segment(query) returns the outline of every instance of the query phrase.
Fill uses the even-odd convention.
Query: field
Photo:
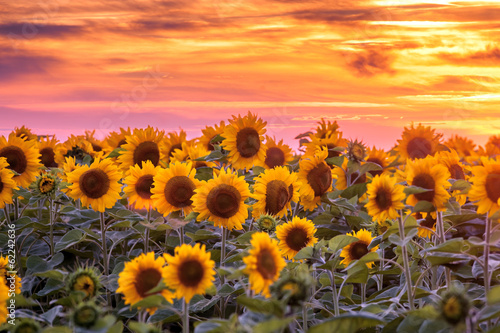
[[[500,136],[492,136],[483,147],[460,135],[446,138],[428,126],[410,124],[390,151],[369,147],[361,141],[345,139],[337,123],[322,120],[313,131],[296,136],[301,148],[295,152],[279,138],[266,136],[266,122],[250,112],[205,128],[198,138],[187,140],[185,131],[166,133],[158,128],[122,129],[99,141],[91,130],[59,142],[54,136],[40,136],[23,126],[0,140],[0,331],[19,332],[262,332],[500,332]]]

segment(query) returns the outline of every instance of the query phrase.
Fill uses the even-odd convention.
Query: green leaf
[[[334,157],[328,158],[325,160],[328,164],[337,166],[338,167],[342,167],[342,165],[344,161],[344,156],[338,156]]]
[[[258,324],[253,327],[253,332],[256,333],[272,333],[278,331],[280,331],[288,325],[293,319],[292,317],[288,318],[282,319],[277,319],[277,318],[258,323]]]
[[[106,158],[115,158],[120,156],[121,154],[121,152],[126,151],[126,149],[119,147],[117,148],[116,148],[108,154]]]
[[[464,180],[456,180],[452,185],[450,189],[450,191],[457,191],[455,190],[461,191],[465,193],[467,193],[470,188],[471,188],[471,184],[468,181]]]
[[[494,286],[496,287],[492,287],[490,291],[488,292],[487,297],[487,301],[489,305],[494,305],[492,304],[500,303],[500,286]]]
[[[364,264],[355,264],[355,265],[348,269],[347,282],[352,283],[366,283],[368,279],[368,275],[369,275],[367,266]]]
[[[264,300],[256,298],[250,298],[245,295],[241,295],[236,298],[237,303],[248,308],[249,310],[260,313],[264,313],[273,314],[277,316],[282,316],[283,312],[283,309],[281,305],[278,301],[274,299]]]
[[[341,193],[341,197],[348,199],[350,199],[356,196],[359,198],[360,197],[367,191],[367,183],[359,183],[361,184],[356,184],[352,185],[347,188]]]
[[[344,235],[340,235],[333,237],[329,242],[329,249],[334,253],[348,245],[357,241],[358,241],[358,238],[352,236]]]
[[[68,273],[58,270],[51,270],[43,272],[32,274],[43,278],[50,278],[62,281],[64,281],[64,279],[67,274]]]
[[[404,192],[405,194],[410,195],[418,194],[427,192],[431,191],[431,190],[420,187],[415,186],[411,185],[413,186],[409,186],[405,187]]]
[[[62,284],[60,280],[50,279],[48,279],[43,289],[36,293],[37,296],[46,296],[52,293],[60,290],[64,288],[65,286],[66,285]]]
[[[423,200],[421,200],[417,202],[413,209],[414,212],[432,212],[436,210],[433,204],[430,202]]]
[[[194,241],[197,242],[205,240],[214,239],[219,239],[221,235],[217,234],[216,234],[212,231],[204,229],[199,229],[201,230],[197,230],[195,233],[187,232],[184,233]]]
[[[326,332],[345,333],[350,333],[358,331],[358,330],[373,327],[384,324],[384,321],[376,315],[366,312],[361,312],[354,314],[348,313],[339,315],[310,328],[308,333],[322,333]]]
[[[66,233],[55,245],[55,252],[59,252],[67,248],[79,243],[83,240],[85,236],[83,232],[77,229],[73,229]]]
[[[313,247],[303,247],[294,257],[294,259],[297,260],[309,259],[313,258],[314,251]]]
[[[48,261],[47,261],[37,256],[29,256],[26,263],[28,270],[32,273],[38,273],[45,272],[52,269],[63,262],[65,256],[61,253],[57,253]]]
[[[131,307],[144,309],[149,308],[157,308],[161,306],[162,304],[166,303],[166,301],[164,297],[160,295],[153,295],[147,297],[136,303],[132,305],[133,306]]]

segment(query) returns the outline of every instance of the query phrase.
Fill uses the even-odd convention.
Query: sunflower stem
[[[332,286],[333,296],[334,310],[335,316],[339,316],[340,312],[339,311],[339,301],[338,296],[335,279],[335,271],[334,267],[331,271],[331,276]]]
[[[10,224],[11,224],[10,214],[8,209],[8,205],[5,205],[4,210],[5,215],[7,223]]]
[[[53,231],[54,228],[52,216],[53,204],[53,202],[51,198],[48,199],[49,203],[49,218],[50,236],[50,256],[52,257],[54,254],[54,238]]]
[[[364,304],[366,301],[366,283],[360,283],[360,288],[361,286],[360,290],[361,298],[361,304]]]
[[[145,233],[145,243],[144,247],[145,253],[148,253],[149,251],[149,244],[150,230],[149,226],[151,218],[151,207],[148,208],[147,213],[146,221],[148,225],[146,228]]]
[[[440,237],[440,243],[444,243],[446,241],[446,237],[444,227],[442,212],[437,211],[437,223],[438,233]],[[446,282],[446,286],[449,287],[451,286],[451,272],[449,268],[445,267],[445,271],[444,273]]]
[[[189,304],[184,298],[183,307],[183,333],[189,333]]]
[[[383,274],[379,274],[378,276],[377,283],[377,290],[379,291],[383,289]],[[380,259],[381,257],[380,266],[380,271],[382,272],[384,269],[384,249],[381,249],[380,252]]]
[[[402,244],[401,248],[402,250],[402,254],[404,266],[404,271],[406,284],[407,294],[409,305],[411,310],[414,310],[413,293],[412,291],[411,274],[407,249],[406,238],[404,227],[403,211],[401,209],[399,212],[398,225],[399,223],[399,231]]]
[[[104,264],[103,262],[104,271],[104,275],[108,275],[109,268],[108,267],[108,258],[106,238],[106,233],[105,216],[104,212],[100,212],[100,222],[101,232],[102,242],[103,258]]]
[[[490,247],[491,225],[491,220],[487,212],[486,217],[485,233],[484,254],[484,279],[485,295],[489,292],[490,288],[490,282],[489,261]]]
[[[307,315],[308,307],[304,305],[302,307],[303,326],[303,331],[306,332],[307,332],[308,328],[308,319]]]
[[[17,196],[14,200],[14,220],[20,219],[19,218],[19,204]]]
[[[225,259],[226,247],[226,240],[227,236],[225,228],[221,227],[221,236],[222,234],[221,241],[221,249],[220,260],[220,264],[219,268],[222,268]],[[220,303],[221,318],[225,318],[225,299],[221,296]],[[223,286],[225,282],[225,278],[223,274],[220,277],[220,283],[221,287]]]

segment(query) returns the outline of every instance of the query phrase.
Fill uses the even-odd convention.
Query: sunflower
[[[346,155],[349,160],[356,162],[360,162],[364,161],[367,155],[367,150],[365,145],[362,141],[358,141],[357,139],[353,141],[352,140],[348,142],[347,147]]]
[[[46,136],[47,137],[42,137],[38,143],[38,151],[39,149],[41,163],[47,168],[57,168],[58,164],[56,161],[56,154],[58,143],[58,141],[55,136],[50,137]]]
[[[51,173],[44,173],[46,172],[40,174],[35,181],[30,186],[30,187],[36,195],[48,197],[54,197],[55,193],[56,193],[59,186],[60,180],[55,174]]]
[[[494,157],[495,156],[500,155],[500,136],[491,136],[485,146],[485,154],[490,157]]]
[[[33,140],[37,140],[38,138],[38,136],[31,131],[32,130],[23,125],[22,127],[15,127],[14,132],[13,132],[15,136],[20,138],[26,141]]]
[[[181,130],[179,134],[174,132],[167,133],[168,137],[167,137],[162,141],[161,150],[164,156],[166,161],[171,162],[175,152],[182,149],[182,143],[189,143],[191,142],[186,140],[186,131]]]
[[[435,232],[436,230],[436,221],[437,221],[435,217],[432,216],[436,214],[434,214],[416,213],[416,217],[419,218],[420,222],[419,223],[420,227],[418,229],[418,236],[422,238],[428,238],[430,239],[433,234],[431,231],[423,228],[420,228],[425,227]]]
[[[85,294],[85,298],[91,298],[97,295],[99,290],[102,286],[99,280],[99,277],[95,270],[91,268],[79,268],[74,272],[69,275],[67,279],[67,288],[69,292],[81,292]]]
[[[257,293],[261,293],[266,297],[270,297],[270,285],[278,279],[282,270],[287,265],[284,259],[281,255],[277,240],[271,239],[266,232],[257,232],[252,235],[251,241],[251,248],[249,251],[249,255],[243,258],[243,261],[246,266],[245,271],[249,276],[250,288]]]
[[[162,156],[160,153],[160,142],[162,141],[164,133],[155,129],[149,126],[145,129],[134,129],[133,134],[126,136],[126,143],[121,145],[124,151],[120,151],[120,155],[117,162],[121,163],[122,170],[128,171],[131,166],[137,165],[141,165],[141,162],[149,160],[155,166],[159,165]]]
[[[340,256],[344,259],[340,262],[347,267],[352,261],[359,260],[365,255],[371,252],[375,252],[378,248],[378,245],[368,250],[368,247],[374,238],[369,231],[365,229],[361,229],[356,233],[347,233],[348,236],[356,237],[359,240],[344,247],[341,252]],[[368,268],[372,268],[374,262],[367,262],[366,265]]]
[[[61,179],[63,182],[67,182],[67,175],[71,173],[72,171],[76,170],[79,166],[79,164],[77,164],[75,157],[73,157],[69,156],[71,157],[66,157],[64,162],[62,165],[63,172],[61,173],[60,174]]]
[[[465,137],[457,136],[459,135],[454,135],[445,142],[445,146],[446,146],[451,149],[457,151],[458,154],[463,158],[470,156],[474,154],[475,154],[476,144],[471,140]]]
[[[477,206],[477,212],[480,214],[488,213],[493,214],[500,209],[500,157],[492,160],[483,157],[481,160],[483,165],[481,166],[476,166],[472,167],[472,172],[473,176],[471,178],[472,186],[468,193],[470,201],[474,201]]]
[[[0,157],[0,209],[4,208],[6,204],[13,204],[13,190],[19,189],[14,180],[14,173],[9,169],[9,165],[5,157]]]
[[[321,139],[314,136],[311,137],[311,142],[305,143],[306,149],[306,155],[315,155],[318,151],[323,149],[327,149],[328,153],[326,158],[337,157],[341,155],[343,150],[347,147],[347,141],[342,136],[342,132],[336,132],[326,137]]]
[[[382,149],[377,149],[375,146],[370,149],[370,148],[367,149],[367,153],[366,162],[368,162],[373,163],[378,165],[383,169],[381,170],[377,170],[369,171],[369,172],[372,176],[381,175],[386,171],[388,170],[388,166],[393,162],[394,158],[393,158],[386,152]]]
[[[365,183],[367,180],[366,174],[359,176],[359,173],[357,171],[350,174],[350,184],[348,184],[347,176],[349,171],[348,168],[348,159],[344,159],[342,167],[334,167],[332,172],[334,180],[336,178],[335,188],[339,190],[344,190],[348,187],[352,185]]]
[[[176,149],[172,156],[171,161],[172,162],[192,161],[194,169],[197,169],[201,167],[205,167],[214,168],[217,164],[213,162],[207,161],[195,161],[196,159],[207,156],[210,152],[205,146],[200,143],[196,143],[192,141],[190,142],[182,142],[182,149]]]
[[[88,155],[94,157],[96,154],[93,149],[91,143],[86,140],[83,136],[79,136],[71,135],[65,142],[61,144],[57,147],[56,152],[55,160],[60,166],[64,163],[66,157],[75,157],[75,160],[81,163],[82,160]]]
[[[133,204],[136,209],[149,209],[153,202],[151,198],[152,192],[153,179],[161,168],[158,166],[154,166],[150,160],[141,162],[142,166],[137,165],[131,166],[123,182],[126,186],[124,189],[124,193],[128,198],[129,204]]]
[[[320,202],[322,195],[331,190],[332,186],[332,171],[325,161],[328,155],[328,149],[322,149],[314,155],[306,155],[300,160],[299,165],[298,179],[301,184],[299,190],[301,202],[305,209],[313,211],[317,207]]]
[[[229,161],[235,169],[249,169],[255,166],[263,166],[266,152],[266,146],[262,143],[264,138],[266,122],[249,112],[246,117],[234,116],[229,125],[225,127],[223,135],[225,139],[221,144],[224,149],[228,151]]]
[[[182,210],[185,214],[189,214],[192,210],[193,206],[193,196],[197,187],[201,184],[195,177],[196,170],[192,168],[192,163],[172,162],[167,169],[158,169],[156,176],[153,179],[153,187],[151,190],[152,195],[151,199],[155,208],[166,217],[170,212]]]
[[[398,217],[398,210],[404,209],[404,204],[402,201],[405,199],[404,186],[395,183],[397,182],[396,178],[390,177],[386,175],[378,176],[377,174],[367,186],[368,202],[366,206],[369,215],[373,217],[374,220],[380,223],[384,222],[387,219],[394,219]]]
[[[119,181],[121,178],[121,174],[118,169],[111,160],[106,159],[104,160],[96,160],[89,166],[85,165],[77,167],[77,169],[67,175],[68,182],[73,184],[69,186],[70,191],[69,194],[75,200],[80,199],[82,204],[87,207],[91,206],[94,211],[104,212],[106,208],[110,208],[114,206],[116,201],[120,199],[120,186]]]
[[[215,124],[214,126],[210,127],[211,126],[206,126],[202,131],[203,135],[199,138],[200,145],[201,144],[207,148],[207,150],[212,151],[214,150],[214,145],[215,144],[211,142],[216,136],[220,135],[222,136],[226,126],[224,122],[225,121],[221,121],[219,125]],[[217,144],[219,144],[219,146],[221,142],[214,143]]]
[[[36,178],[39,172],[40,165],[39,154],[34,141],[26,141],[18,137],[17,138],[12,132],[9,136],[8,142],[3,136],[0,139],[0,157],[5,157],[9,165],[8,168],[14,171],[18,174],[13,178],[17,185],[21,187],[28,187]]]
[[[252,216],[257,218],[265,214],[281,217],[287,214],[287,210],[291,210],[291,201],[298,202],[299,196],[297,178],[297,174],[289,171],[287,167],[282,166],[272,169],[268,169],[258,176],[253,187],[253,192],[252,197],[258,201],[253,206]]]
[[[420,187],[430,191],[410,195],[407,200],[407,204],[414,206],[420,201],[427,201],[433,204],[436,209],[441,211],[445,209],[445,204],[450,197],[450,194],[446,191],[451,185],[448,181],[450,174],[447,168],[443,165],[438,163],[435,157],[429,157],[422,159],[418,159],[413,161],[409,160],[406,167],[406,178],[409,185]]]
[[[150,252],[146,254],[142,254],[129,262],[126,262],[123,271],[119,275],[118,282],[119,288],[115,291],[124,295],[125,304],[133,305],[147,297],[154,294],[149,292],[160,284],[161,281],[165,282],[167,277],[167,270],[164,266],[166,260],[162,257],[155,258],[154,252]],[[156,293],[164,297],[168,302],[172,302],[174,295],[171,291],[165,289]],[[152,315],[156,310],[156,308],[148,308],[147,311]]]
[[[85,138],[92,146],[93,151],[96,152],[100,152],[104,150],[105,148],[105,142],[97,139],[95,137],[95,130],[91,131],[87,130],[85,132]]]
[[[219,174],[213,179],[201,182],[201,185],[195,190],[195,194],[192,198],[194,211],[200,213],[197,218],[200,221],[207,219],[213,222],[215,226],[223,227],[230,230],[234,229],[241,230],[243,224],[248,216],[248,206],[244,202],[250,195],[249,186],[243,176],[238,177],[237,173],[229,170],[221,169]]]
[[[468,178],[465,171],[469,171],[469,167],[465,165],[461,162],[458,153],[454,150],[448,151],[443,151],[436,154],[437,159],[439,163],[447,167],[452,179],[459,180],[464,180]],[[460,205],[465,204],[467,195],[459,193],[462,191],[456,190],[452,194]]]
[[[186,303],[189,303],[193,296],[199,294],[204,294],[206,290],[212,286],[215,278],[215,262],[210,259],[211,253],[206,251],[205,245],[197,243],[193,246],[185,244],[175,247],[175,255],[163,254],[168,266],[166,267],[165,282],[170,288],[175,289],[175,296],[179,299],[184,297]]]
[[[9,300],[9,291],[10,291],[6,283],[6,281],[2,281],[0,277],[0,325],[7,322],[9,312],[7,308],[7,304]]]
[[[431,126],[426,127],[420,124],[415,128],[413,122],[410,128],[405,127],[402,135],[402,139],[398,141],[398,145],[395,150],[404,158],[409,159],[419,159],[424,158],[427,156],[433,156],[438,150],[442,134],[436,134],[435,129],[431,129]]]
[[[329,122],[331,121],[325,122],[325,118],[321,118],[321,121],[317,122],[318,126],[317,125],[316,132],[312,135],[318,138],[323,139],[331,136],[336,134],[339,127],[337,121]]]
[[[266,135],[266,144],[265,142],[266,149],[266,153],[264,161],[264,168],[273,168],[279,166],[283,166],[289,164],[293,159],[292,151],[290,147],[282,142],[283,140],[276,142],[275,138],[272,138]]]
[[[316,228],[313,223],[309,220],[295,216],[290,222],[277,226],[276,231],[276,235],[279,240],[279,247],[283,256],[289,259],[293,259],[295,256],[302,248],[312,246],[317,243],[318,239],[314,235],[316,231]]]
[[[10,284],[10,280],[12,275],[9,273],[11,270],[9,267],[9,259],[6,255],[5,257],[0,255],[0,280],[1,282],[2,277],[6,283]],[[22,279],[19,276],[15,275],[15,294],[20,294],[21,292],[22,282],[21,284]]]

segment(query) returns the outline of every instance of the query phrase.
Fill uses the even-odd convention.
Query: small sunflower
[[[476,144],[471,140],[465,137],[457,136],[459,135],[454,135],[445,142],[445,146],[456,151],[460,156],[460,157],[464,158],[472,155],[475,154]]]
[[[129,262],[126,262],[123,271],[119,275],[118,283],[119,288],[115,291],[124,295],[125,304],[133,305],[147,297],[153,295],[150,291],[157,287],[162,280],[165,282],[167,277],[167,270],[164,266],[166,260],[162,257],[155,258],[154,252],[150,252],[144,255],[144,253]],[[174,295],[171,291],[164,289],[162,291],[157,293],[163,296],[168,302],[172,302]],[[156,310],[156,308],[150,308],[146,310],[152,315]]]
[[[4,208],[6,204],[13,204],[13,190],[19,189],[14,180],[14,173],[9,169],[9,165],[5,157],[0,157],[0,209]]]
[[[491,216],[500,209],[500,158],[496,158],[495,160],[490,160],[484,157],[481,159],[483,166],[476,166],[472,167],[472,172],[473,176],[471,178],[472,186],[468,193],[470,201],[474,202],[477,207],[477,213],[482,214],[489,212]]]
[[[405,127],[402,135],[402,139],[398,141],[399,145],[395,148],[403,158],[412,159],[419,159],[434,155],[438,150],[442,134],[436,134],[435,129],[431,129],[431,126],[426,127],[420,124],[415,128],[413,122],[409,128]]]
[[[249,169],[255,166],[263,166],[265,157],[266,149],[265,145],[263,144],[266,122],[249,112],[246,117],[234,116],[229,125],[225,127],[223,135],[225,139],[221,144],[223,148],[229,152],[229,161],[235,169]]]
[[[119,132],[112,131],[114,132],[110,132],[106,138],[104,143],[107,151],[111,152],[115,149],[120,148],[127,143],[126,138],[127,136],[131,136],[132,134],[130,128],[125,129],[120,127]]]
[[[222,136],[226,126],[224,122],[225,121],[221,121],[219,125],[215,124],[214,126],[210,127],[211,126],[206,126],[206,128],[202,130],[203,135],[199,138],[199,142],[204,146],[205,146],[207,150],[212,151],[214,150],[214,144],[212,141],[215,137],[219,135]],[[219,146],[221,142],[214,143],[216,144],[219,144]]]
[[[121,178],[121,174],[118,169],[110,159],[96,160],[89,166],[85,165],[77,167],[77,169],[67,175],[68,182],[73,184],[69,186],[70,191],[69,194],[75,200],[80,199],[82,204],[87,207],[91,206],[94,211],[104,212],[106,208],[112,208],[120,197],[121,188],[119,181]]]
[[[7,141],[4,137],[0,137],[0,157],[5,157],[9,166],[8,168],[19,174],[14,176],[14,180],[19,187],[28,187],[35,179],[39,172],[40,164],[38,149],[36,147],[36,141],[26,141],[18,137],[11,133]]]
[[[249,186],[243,176],[238,177],[237,173],[227,170],[221,169],[219,174],[206,182],[204,181],[198,186],[192,199],[195,212],[201,213],[197,216],[198,221],[207,220],[214,222],[215,226],[223,227],[230,230],[234,229],[241,230],[243,224],[248,216],[248,205],[245,204],[245,200],[250,196]]]
[[[149,160],[155,166],[159,165],[162,156],[160,153],[160,142],[162,142],[164,133],[149,126],[145,129],[134,129],[133,134],[126,137],[126,144],[122,144],[121,147],[125,150],[120,152],[120,156],[118,157],[118,161],[121,165],[122,169],[126,171],[132,166],[136,165],[141,165],[141,163]]]
[[[96,154],[93,149],[91,144],[82,136],[71,135],[65,142],[57,146],[55,158],[56,163],[60,165],[64,164],[66,157],[74,157],[78,163],[82,163],[83,159],[87,156],[94,157]]]
[[[317,243],[318,239],[314,235],[316,231],[316,228],[313,223],[309,220],[295,216],[290,222],[277,226],[276,231],[276,235],[279,240],[279,247],[283,256],[289,259],[293,259],[295,256],[302,248],[312,246]]]
[[[99,279],[99,276],[95,270],[91,268],[79,268],[74,272],[70,274],[67,278],[67,288],[69,292],[81,292],[85,294],[85,298],[92,298],[98,294],[99,290],[102,286]]]
[[[269,215],[261,215],[257,220],[257,226],[260,231],[264,231],[268,233],[272,233],[276,230],[277,222],[275,218],[273,216]]]
[[[124,194],[128,197],[129,203],[137,209],[149,209],[153,203],[152,196],[153,195],[152,191],[153,179],[161,168],[158,166],[154,166],[150,160],[141,162],[141,166],[137,165],[131,166],[127,175],[124,179],[123,183],[127,185],[124,189]]]
[[[283,139],[276,143],[276,139],[266,136],[266,144],[265,142],[266,149],[266,153],[264,161],[264,168],[274,168],[279,166],[283,166],[289,164],[293,160],[293,156],[291,148],[287,145],[283,143]]]
[[[404,204],[402,201],[405,199],[404,186],[397,184],[397,179],[386,175],[378,176],[377,174],[367,186],[368,202],[366,206],[369,215],[373,217],[374,220],[380,223],[388,219],[395,219],[399,215],[397,211],[404,208]]]
[[[14,132],[13,132],[15,136],[20,138],[26,141],[33,140],[35,140],[35,142],[38,138],[38,136],[31,131],[32,130],[23,125],[22,127],[15,127]]]
[[[305,144],[306,148],[306,155],[313,155],[317,154],[321,150],[326,149],[328,152],[327,158],[337,157],[341,155],[343,150],[347,147],[347,141],[342,136],[342,132],[336,132],[331,135],[321,139],[314,136],[311,137],[311,142]]]
[[[376,147],[372,147],[367,149],[367,153],[366,162],[368,162],[373,163],[378,165],[383,169],[381,170],[377,170],[369,171],[369,172],[372,176],[381,175],[386,171],[387,171],[388,166],[392,163],[394,159],[387,153],[382,149],[377,149]]]
[[[7,308],[7,303],[9,300],[9,289],[6,284],[5,281],[1,281],[1,277],[0,280],[0,325],[6,323],[7,321],[9,312]]]
[[[0,256],[0,283],[2,279],[6,282],[9,281],[8,278],[10,279],[12,274],[8,273],[10,270],[8,266],[9,264],[9,258],[6,256]],[[21,294],[22,280],[16,273],[15,278],[15,294]]]
[[[249,276],[250,288],[257,293],[261,293],[266,297],[270,297],[270,285],[278,279],[282,270],[286,265],[285,259],[281,256],[277,241],[273,239],[265,232],[257,232],[252,235],[251,241],[251,248],[249,251],[249,255],[243,258],[243,261],[246,266],[245,271]]]
[[[253,204],[252,216],[256,218],[264,214],[282,217],[287,214],[287,210],[291,210],[291,201],[298,202],[299,196],[297,178],[297,174],[289,171],[287,167],[282,166],[271,169],[267,169],[257,177],[253,189],[252,197],[258,201]]]
[[[405,169],[407,182],[410,185],[419,187],[430,190],[429,191],[421,193],[410,195],[407,200],[407,204],[414,206],[420,201],[424,200],[432,203],[437,210],[445,210],[445,204],[450,197],[450,195],[447,190],[451,185],[448,181],[450,174],[447,168],[443,165],[438,163],[434,157],[426,157],[428,158],[418,159],[413,161],[409,160]]]
[[[355,141],[349,141],[347,145],[347,151],[346,155],[349,160],[357,162],[360,162],[365,160],[367,154],[366,152],[366,148],[363,142],[362,141],[358,142],[357,138]]]
[[[313,211],[319,204],[321,199],[321,196],[332,189],[332,171],[325,161],[328,155],[328,150],[322,149],[314,155],[306,155],[300,160],[299,165],[298,180],[301,184],[299,190],[301,202],[305,209]]]
[[[37,333],[41,332],[41,328],[39,324],[34,320],[30,318],[22,318],[17,321],[17,319],[14,328],[11,332],[14,333]]]
[[[165,161],[171,162],[175,152],[182,149],[182,143],[189,143],[186,139],[186,131],[181,130],[179,134],[174,132],[167,133],[167,137],[162,141],[161,150],[165,157]]]
[[[71,320],[75,326],[83,328],[88,329],[96,325],[99,319],[102,310],[98,307],[92,302],[82,303],[76,307],[71,315]]]
[[[32,188],[37,195],[48,197],[52,197],[56,192],[59,186],[60,180],[57,176],[51,173],[43,173],[37,177],[35,182],[29,187]]]
[[[436,220],[437,219],[432,216],[436,214],[428,214],[430,213],[425,214],[417,213],[417,217],[422,217],[422,219],[420,219],[419,225],[423,227],[430,229],[435,232],[436,230]],[[418,227],[418,236],[422,238],[426,238],[430,239],[433,234],[430,230]]]
[[[165,216],[175,211],[183,210],[185,214],[189,214],[192,210],[193,206],[193,196],[197,187],[201,183],[195,178],[196,170],[192,168],[192,163],[172,162],[167,169],[159,169],[156,175],[153,179],[153,186],[151,190],[153,194],[151,197],[154,207]]]
[[[58,141],[54,135],[51,139],[47,136],[42,138],[38,144],[38,151],[39,149],[41,163],[47,168],[57,168],[58,164],[56,161],[56,153],[58,145]]]
[[[175,290],[175,296],[179,299],[184,297],[186,303],[189,303],[193,296],[199,294],[204,294],[206,290],[212,286],[215,278],[215,262],[210,259],[211,253],[206,251],[205,245],[201,245],[197,242],[194,246],[183,244],[175,248],[175,255],[163,254],[167,264],[165,278],[166,285]]]
[[[329,137],[336,134],[339,127],[337,121],[330,122],[330,121],[325,122],[325,118],[321,118],[321,121],[317,122],[318,125],[314,134],[315,137],[322,139]]]
[[[359,240],[344,247],[341,252],[340,256],[344,259],[340,262],[347,267],[352,261],[358,260],[370,252],[374,252],[378,249],[378,245],[368,250],[368,247],[374,238],[369,231],[365,229],[361,229],[356,233],[347,233],[348,236],[356,237]],[[368,268],[372,268],[374,262],[367,262],[366,265]]]
[[[466,296],[467,292],[456,287],[452,287],[452,288],[448,290],[442,295],[440,303],[438,307],[442,317],[444,319],[450,324],[454,326],[464,323],[469,315],[469,312],[471,307],[471,303],[470,299]]]

